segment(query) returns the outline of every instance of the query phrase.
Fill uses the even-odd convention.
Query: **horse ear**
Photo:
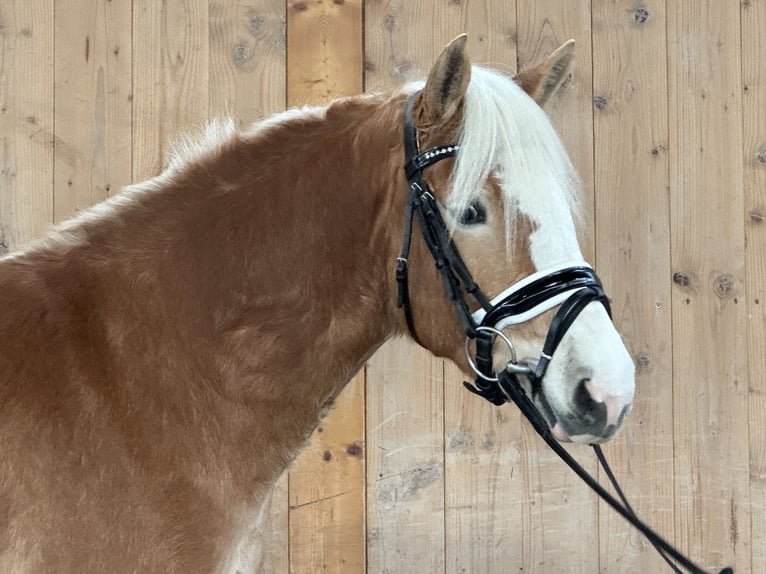
[[[545,61],[531,68],[521,71],[514,79],[541,107],[545,105],[551,97],[569,77],[572,62],[574,58],[575,41],[570,39],[553,52]]]
[[[463,100],[470,78],[470,62],[466,52],[467,34],[461,34],[451,41],[444,49],[429,73],[419,104],[417,124],[421,127],[445,124],[452,117],[459,108]]]

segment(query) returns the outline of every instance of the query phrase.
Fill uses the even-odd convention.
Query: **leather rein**
[[[541,413],[522,386],[520,377],[526,377],[531,386],[532,397],[542,391],[542,381],[552,357],[564,335],[584,308],[593,301],[602,304],[611,318],[610,305],[599,278],[589,266],[582,262],[536,273],[518,282],[490,301],[473,278],[453,241],[433,193],[423,177],[426,168],[444,159],[456,156],[460,147],[455,143],[432,147],[420,153],[417,129],[413,120],[413,110],[420,91],[409,96],[404,115],[404,134],[405,170],[409,189],[401,253],[396,262],[396,278],[398,286],[397,306],[403,308],[408,329],[414,340],[420,343],[414,324],[408,284],[408,261],[412,237],[413,221],[417,218],[424,241],[442,279],[445,295],[451,301],[466,336],[466,356],[477,377],[473,384],[463,383],[468,390],[497,406],[513,401],[546,443],[596,494],[645,535],[674,572],[681,573],[674,561],[693,574],[706,573],[638,518],[621,489],[598,444],[592,445],[598,459],[620,500],[612,496],[572,457],[552,435],[546,416],[555,419],[552,412]],[[540,357],[534,368],[518,362],[512,341],[500,330],[505,326],[526,321],[556,306],[559,306],[551,322]],[[505,369],[494,373],[492,355],[493,344],[498,337],[509,347],[511,358]],[[470,313],[468,297],[480,306],[476,312]],[[470,358],[469,341],[476,343],[475,359]],[[732,568],[724,568],[719,574],[733,574]]]

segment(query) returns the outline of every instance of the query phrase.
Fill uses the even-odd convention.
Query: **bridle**
[[[455,156],[459,150],[458,144],[439,145],[420,152],[417,129],[413,120],[413,110],[420,91],[409,96],[404,112],[404,135],[405,171],[408,183],[408,195],[401,253],[396,261],[397,303],[404,311],[407,326],[412,337],[419,343],[409,298],[408,269],[413,223],[416,217],[424,240],[442,280],[445,294],[452,303],[466,336],[466,356],[477,377],[473,384],[464,383],[467,389],[498,406],[511,401],[515,403],[547,444],[606,502],[644,534],[674,571],[681,572],[672,559],[694,574],[705,573],[638,518],[623,493],[598,444],[592,445],[599,461],[620,499],[616,499],[580,466],[552,435],[545,415],[556,420],[552,412],[541,413],[523,387],[520,377],[527,377],[533,397],[542,390],[542,382],[554,353],[565,334],[588,304],[595,302],[602,304],[611,319],[610,305],[599,278],[587,264],[578,262],[535,273],[521,280],[490,300],[474,280],[451,237],[450,231],[442,216],[435,198],[423,176],[426,168],[444,159]],[[506,326],[525,322],[557,306],[540,357],[534,366],[518,363],[512,340],[501,331]],[[495,374],[492,357],[493,345],[498,337],[507,345],[511,358],[504,369]],[[468,299],[478,304],[479,309],[471,314]],[[470,340],[475,342],[475,360],[470,355]],[[719,574],[733,574],[733,569],[725,568]]]

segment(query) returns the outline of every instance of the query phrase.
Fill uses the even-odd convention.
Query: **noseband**
[[[477,377],[473,384],[464,383],[467,389],[498,406],[513,401],[545,441],[599,496],[645,535],[675,572],[681,572],[670,559],[675,560],[693,574],[704,574],[703,570],[689,560],[638,518],[622,492],[598,445],[593,445],[596,455],[622,502],[616,500],[580,466],[552,435],[549,423],[524,390],[519,377],[525,376],[530,384],[533,397],[542,391],[542,382],[554,353],[565,334],[588,304],[595,302],[602,304],[611,318],[610,305],[599,278],[588,265],[580,262],[537,272],[517,282],[491,300],[487,298],[473,278],[453,241],[434,196],[423,177],[426,168],[442,160],[455,156],[459,150],[458,144],[439,145],[420,152],[417,129],[413,121],[413,109],[420,92],[409,96],[404,115],[404,135],[405,171],[408,182],[408,196],[401,253],[396,262],[396,278],[398,286],[397,305],[403,308],[408,329],[414,340],[420,343],[414,324],[408,286],[408,261],[412,236],[413,220],[417,217],[424,240],[442,280],[445,293],[453,305],[466,336],[466,356]],[[539,359],[533,364],[519,364],[512,341],[500,330],[507,326],[525,322],[557,306],[557,310],[551,322]],[[498,336],[504,341],[510,352],[510,360],[504,369],[495,374],[492,357],[493,345]],[[476,343],[475,360],[470,357],[469,344],[472,339]],[[470,313],[469,298],[480,308]],[[732,574],[731,568],[724,568],[719,574]],[[553,412],[546,412],[547,418],[555,420]]]

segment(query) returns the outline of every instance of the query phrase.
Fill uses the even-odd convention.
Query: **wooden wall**
[[[615,318],[638,365],[637,402],[624,432],[605,449],[639,513],[698,561],[712,568],[731,564],[737,573],[766,572],[766,49],[766,0],[140,0],[0,0],[0,253],[40,236],[52,223],[118,191],[122,185],[158,172],[168,140],[216,115],[230,113],[246,124],[291,105],[326,102],[333,97],[392,88],[425,72],[443,44],[467,30],[473,58],[508,71],[534,63],[571,36],[578,42],[576,73],[567,96],[551,111],[582,177],[588,225],[583,247],[601,274],[614,301]],[[512,407],[494,408],[462,390],[460,372],[402,340],[382,348],[351,384],[306,451],[280,483],[272,505],[265,572],[475,573],[664,572],[652,548],[598,500],[545,448]],[[588,469],[596,470],[590,451],[581,447],[570,449]]]

